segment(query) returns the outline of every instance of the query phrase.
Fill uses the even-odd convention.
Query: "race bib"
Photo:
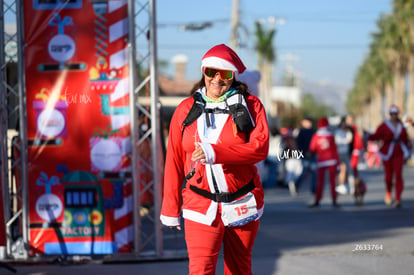
[[[256,219],[258,216],[256,201],[254,195],[250,192],[243,197],[229,203],[222,203],[222,220],[225,226],[240,226],[246,224],[251,221]]]

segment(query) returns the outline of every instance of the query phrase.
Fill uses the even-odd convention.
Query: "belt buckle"
[[[221,193],[215,193],[215,201],[218,202],[230,202],[231,200],[230,195],[232,194],[228,192],[223,192]]]

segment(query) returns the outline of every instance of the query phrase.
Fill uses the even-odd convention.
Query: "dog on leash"
[[[363,205],[364,200],[364,196],[367,190],[366,184],[363,179],[359,178],[355,178],[354,183],[354,192],[355,204],[359,206]]]

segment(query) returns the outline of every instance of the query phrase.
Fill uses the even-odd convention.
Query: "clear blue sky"
[[[292,62],[294,69],[300,73],[303,79],[317,83],[327,82],[346,87],[351,87],[358,68],[362,63],[372,41],[371,34],[377,30],[376,23],[382,14],[392,12],[392,0],[240,0],[240,22],[245,28],[240,30],[240,39],[248,46],[238,51],[246,66],[250,69],[257,69],[256,54],[254,50],[255,37],[254,32],[254,21],[261,19],[266,20],[271,16],[286,20],[286,25],[276,25],[277,32],[274,42],[277,53],[277,60],[275,67],[274,79],[280,79],[281,70],[286,66],[285,57],[289,55],[296,56],[298,60]],[[186,75],[188,79],[198,79],[200,75],[200,59],[207,50],[217,44],[224,43],[229,44],[232,0],[189,1],[185,0],[157,0],[158,42],[159,51],[158,55],[159,59],[171,62],[168,69],[163,71],[172,76],[174,65],[171,61],[176,54],[186,54],[189,59]],[[179,26],[183,24],[194,23],[201,23],[210,20],[214,25],[201,31],[180,31]]]

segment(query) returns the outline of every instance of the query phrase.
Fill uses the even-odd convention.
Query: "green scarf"
[[[208,103],[219,103],[224,101],[229,97],[236,93],[237,91],[238,90],[234,88],[230,88],[228,91],[216,100],[214,100],[208,97],[203,93],[201,93],[204,100]]]

